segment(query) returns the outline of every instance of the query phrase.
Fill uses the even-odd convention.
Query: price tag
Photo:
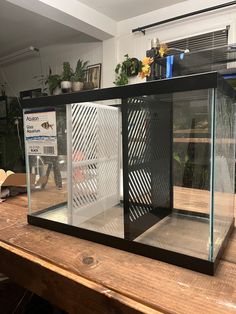
[[[34,111],[30,112],[28,111],[24,113],[24,126],[26,145],[27,155],[53,156],[57,156],[58,153],[57,148],[57,140],[56,117],[56,111],[48,111],[36,112]]]

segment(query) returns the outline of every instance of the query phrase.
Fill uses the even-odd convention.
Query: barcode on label
[[[46,154],[53,155],[54,153],[54,147],[52,146],[44,146],[43,149],[44,154]]]

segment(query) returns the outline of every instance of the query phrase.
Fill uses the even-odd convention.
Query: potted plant
[[[116,78],[114,82],[115,85],[117,86],[124,85],[128,84],[130,76],[131,77],[137,76],[141,69],[142,64],[141,61],[136,58],[130,58],[128,54],[127,54],[123,57],[125,57],[125,60],[117,65],[115,69]]]
[[[72,88],[72,84],[71,80],[73,73],[69,62],[64,62],[63,65],[63,71],[61,79],[61,89],[63,93],[70,92]]]
[[[83,61],[79,59],[77,62],[76,68],[74,73],[72,77],[72,87],[73,91],[79,91],[83,89],[85,78],[86,73],[86,69],[88,62],[88,61],[83,62]]]
[[[52,71],[50,67],[49,69],[49,74],[45,82],[45,85],[48,85],[48,88],[50,95],[56,95],[60,93],[61,76],[57,74],[52,74]]]

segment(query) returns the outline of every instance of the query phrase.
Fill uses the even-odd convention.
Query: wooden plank
[[[205,134],[210,135],[210,131],[207,129],[185,129],[181,130],[174,130],[174,132],[172,133],[177,134],[199,134],[197,133],[201,134]]]
[[[226,314],[235,313],[236,305],[236,264],[228,261],[221,261],[215,277],[210,277],[164,263],[101,245],[25,224],[26,209],[12,206],[11,215],[7,224],[6,205],[9,213],[9,205],[5,203],[0,205],[0,213],[4,223],[4,228],[0,228],[0,255],[0,268],[19,283],[58,305],[71,313],[99,313],[159,313],[176,313],[187,314],[191,312],[198,313]],[[226,255],[226,259],[233,255],[230,248]]]
[[[18,198],[14,198],[0,205],[0,269],[18,283],[52,302],[71,313],[164,313],[175,313],[188,314],[192,312],[198,314],[207,313],[228,314],[235,313],[236,307],[236,261],[235,232],[225,255],[225,261],[221,261],[216,276],[212,277],[200,274],[164,263],[87,241],[28,225],[26,221],[26,206],[13,205]],[[191,193],[196,196],[196,200],[200,198],[199,190]],[[179,190],[185,200],[187,190]]]
[[[236,228],[235,230],[230,238],[229,242],[226,249],[223,257],[221,258],[224,259],[226,261],[230,262],[234,264],[236,264]]]
[[[206,213],[209,214],[210,210],[210,192],[206,190],[194,189],[174,186],[174,208],[196,212]]]
[[[0,268],[16,282],[39,295],[72,314],[82,313],[95,314],[125,313],[130,314],[148,313],[153,314],[161,314],[159,311],[152,309],[129,298],[87,279],[64,270],[60,267],[56,266],[23,251],[0,241]]]
[[[206,143],[210,144],[212,140],[210,139],[212,138],[189,138],[181,137],[177,138],[177,137],[173,139],[174,144],[175,143],[198,143],[196,144],[202,143]],[[216,139],[216,145],[217,143],[222,144],[235,144],[235,139]]]
[[[179,209],[210,214],[210,192],[206,190],[193,189],[182,187],[174,186],[174,208]],[[228,202],[232,202],[232,195],[230,194],[217,192],[216,197],[215,206],[219,209],[218,213],[223,213],[223,208]],[[234,202],[234,217],[236,217],[236,195],[235,193]]]
[[[81,276],[99,284],[104,289],[119,293],[119,294],[148,307],[158,309],[168,313],[189,313],[189,309],[193,309],[195,313],[234,313],[234,309],[230,310],[227,304],[231,304],[236,306],[235,283],[236,279],[236,266],[222,261],[216,277],[211,277],[199,274],[163,263],[99,245],[90,242],[72,238],[47,231],[42,234],[41,230],[37,230],[37,236],[32,236],[36,228],[32,227],[32,233],[27,230],[28,236],[28,241],[33,240],[32,247],[34,252],[44,260],[51,259],[52,262],[60,266],[60,270],[65,269],[71,274],[79,276],[76,280],[79,281]],[[57,296],[51,295],[51,291],[45,291],[38,283],[39,279],[34,273],[38,273],[44,284],[55,293],[55,287],[51,286],[55,280],[60,291],[68,290],[70,295],[73,293],[73,287],[68,286],[64,287],[60,285],[61,278],[54,278],[53,274],[37,269],[31,275],[26,265],[25,274],[31,278],[37,287],[31,286],[26,278],[27,287],[44,297],[50,300],[54,300]],[[79,297],[81,290],[76,287],[77,299],[74,294],[72,299],[81,301]],[[15,238],[11,240],[17,245],[27,242],[23,238],[21,243]],[[94,260],[89,266],[83,262],[86,258]],[[22,265],[6,263],[18,269],[22,270]],[[219,295],[223,293],[223,301],[218,299]],[[17,282],[23,283],[25,277],[24,276]],[[32,250],[28,243],[24,248]],[[62,306],[56,298],[55,303]],[[28,259],[27,254],[24,254],[24,258]],[[219,301],[224,302],[221,304],[215,304]],[[33,260],[34,262],[38,259],[34,256]],[[83,297],[90,294],[86,292]],[[42,242],[46,244],[42,248]],[[48,269],[48,263],[44,266]],[[34,238],[38,238],[37,243]],[[210,299],[205,299],[207,295]],[[66,278],[70,275],[67,273]],[[48,252],[55,252],[52,254]]]
[[[25,208],[29,208],[28,207],[27,199],[28,201],[27,194],[25,193],[23,194],[21,194],[16,197],[11,197],[6,200],[8,201],[4,203],[4,206],[8,206],[6,205],[9,204],[20,206]],[[0,205],[1,207],[1,203]]]

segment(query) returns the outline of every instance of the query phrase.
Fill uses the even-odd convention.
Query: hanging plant
[[[117,64],[116,69],[115,67],[116,78],[114,82],[114,83],[116,86],[127,85],[130,77],[137,76],[141,69],[142,63],[141,61],[136,58],[130,58],[127,53],[124,57],[125,57],[125,60],[122,62]]]

